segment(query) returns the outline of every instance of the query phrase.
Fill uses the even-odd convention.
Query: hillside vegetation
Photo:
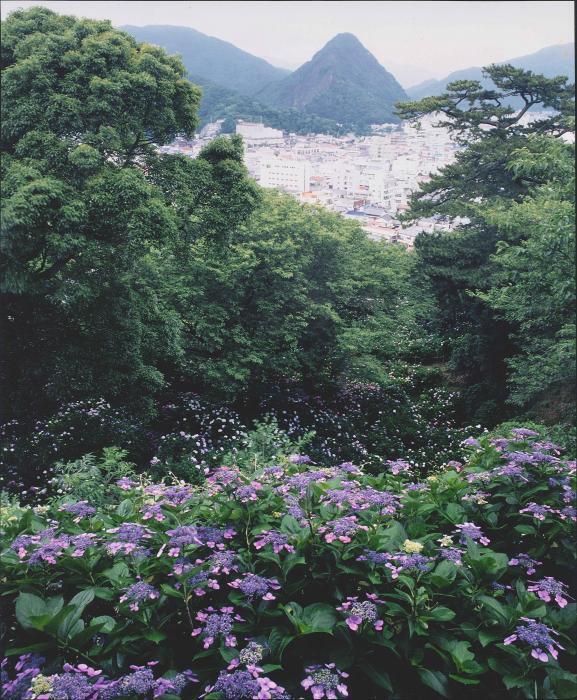
[[[574,132],[574,85],[507,66],[485,68],[496,89],[487,90],[477,81],[457,81],[441,94],[398,106],[397,117],[414,121],[437,113],[462,145],[456,160],[414,193],[406,221],[433,214],[462,221],[449,233],[418,236],[414,251],[371,239],[357,223],[258,186],[245,170],[241,137],[218,136],[193,159],[158,149],[197,130],[201,93],[178,58],[113,28],[109,22],[78,19],[38,7],[12,12],[2,26],[2,245],[0,253],[2,315],[0,497],[0,637],[6,656],[1,668],[2,697],[8,700],[193,700],[415,699],[570,700],[576,696],[575,477],[575,240],[574,147],[563,139]],[[511,96],[551,109],[541,120],[527,123],[504,103]],[[347,34],[335,48],[359,49]],[[382,107],[391,97],[372,93]]]

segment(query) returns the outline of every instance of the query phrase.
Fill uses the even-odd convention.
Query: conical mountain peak
[[[362,44],[356,36],[350,33],[341,33],[334,37],[306,63],[286,78],[265,88],[258,97],[272,106],[279,108],[300,110],[344,124],[364,125],[394,121],[398,121],[394,114],[394,104],[407,99],[406,93],[394,77],[383,68],[376,59]]]

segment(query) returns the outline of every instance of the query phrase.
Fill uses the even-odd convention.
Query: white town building
[[[260,172],[259,183],[262,187],[275,188],[298,193],[309,191],[309,187],[311,175],[311,165],[309,161],[283,159],[281,158],[267,158],[260,161]]]

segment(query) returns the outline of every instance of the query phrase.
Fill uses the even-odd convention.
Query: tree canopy
[[[551,170],[542,166],[544,155],[534,161],[532,167],[522,167],[519,154],[533,151],[537,144],[548,143],[552,153],[561,153],[569,147],[557,142],[561,136],[574,131],[574,86],[568,84],[566,78],[547,78],[506,65],[489,67],[484,71],[497,88],[489,91],[476,81],[458,81],[448,85],[444,94],[399,106],[399,116],[417,121],[425,115],[434,115],[442,125],[449,129],[462,147],[455,160],[412,195],[407,221],[436,214],[458,223],[450,233],[417,237],[418,271],[430,280],[437,300],[439,331],[448,338],[449,362],[464,384],[464,406],[477,405],[475,418],[485,421],[506,416],[507,380],[510,371],[520,378],[519,367],[528,345],[528,327],[519,328],[519,314],[502,309],[495,286],[501,290],[505,273],[501,265],[510,265],[514,249],[521,256],[535,245],[536,228],[526,224],[503,226],[503,216],[519,216],[530,207],[534,197],[551,203],[565,197],[564,208],[573,207],[564,186],[553,195],[547,185],[555,176]],[[514,401],[526,406],[537,393],[535,389],[525,392],[514,389]],[[519,98],[524,106],[519,111],[503,105],[509,97]],[[552,236],[566,236],[560,227]],[[507,255],[505,245],[513,246]]]

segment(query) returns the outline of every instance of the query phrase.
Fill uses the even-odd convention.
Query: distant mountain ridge
[[[139,41],[153,44],[163,47],[168,53],[180,55],[187,71],[201,80],[217,84],[242,94],[252,96],[270,83],[283,78],[291,71],[275,67],[263,59],[242,50],[230,43],[217,38],[209,36],[191,28],[179,26],[161,25],[135,26],[127,25],[119,27]]]
[[[353,34],[343,33],[334,37],[308,62],[282,80],[270,84],[256,94],[257,99],[276,108],[287,109],[296,109],[345,124],[367,124],[399,121],[394,114],[394,103],[407,99],[407,94],[391,73],[387,72]]]
[[[568,77],[572,83],[575,79],[575,43],[568,43],[546,47],[534,53],[501,62],[498,65],[510,64],[517,68],[532,71],[550,78],[562,75]],[[478,80],[486,87],[493,87],[492,82],[487,80],[482,76],[482,67],[471,67],[453,72],[441,80],[428,80],[407,89],[407,93],[412,100],[417,100],[422,98],[441,94],[445,91],[447,84],[457,80]]]

